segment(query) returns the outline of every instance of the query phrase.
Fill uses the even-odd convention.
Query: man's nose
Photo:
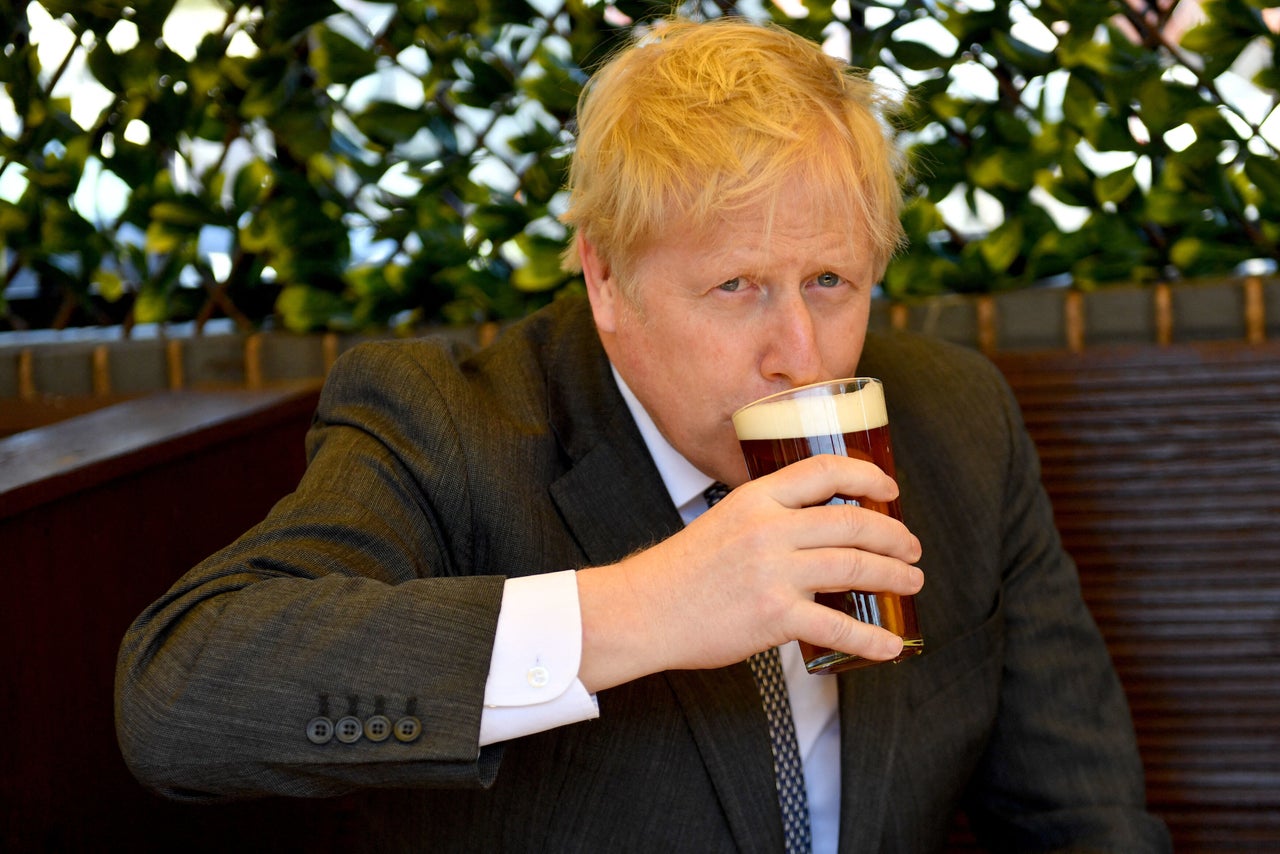
[[[821,380],[822,360],[813,310],[802,295],[792,293],[770,306],[769,320],[761,371],[765,379],[775,382],[783,381],[792,388]]]

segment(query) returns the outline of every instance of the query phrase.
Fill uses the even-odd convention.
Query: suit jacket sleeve
[[[925,643],[924,655],[891,668],[870,668],[849,675],[847,692],[859,717],[845,731],[846,750],[872,751],[858,700],[900,684],[904,702],[894,714],[903,718],[884,773],[865,763],[847,777],[846,788],[873,773],[891,774],[893,794],[882,795],[886,819],[878,850],[931,850],[944,845],[950,818],[960,799],[980,840],[992,851],[1084,850],[1122,852],[1163,852],[1169,846],[1163,825],[1146,811],[1143,774],[1128,708],[1105,644],[1082,597],[1076,567],[1062,545],[1040,476],[1038,453],[1023,423],[1019,406],[998,370],[977,352],[914,336],[870,337],[864,369],[885,378],[905,520],[923,540],[926,583],[917,600]]]
[[[355,787],[417,784],[482,785],[492,782],[500,750],[477,748],[480,712],[503,582],[503,567],[472,567],[471,495],[455,418],[431,372],[395,347],[372,347],[343,356],[327,383],[308,442],[309,466],[299,488],[244,537],[192,570],[138,618],[123,640],[117,671],[117,731],[126,762],[140,780],[175,798],[255,794],[328,795]],[[319,716],[365,720],[376,715],[420,720],[422,733],[411,742],[393,738],[315,744],[307,738],[307,722]]]
[[[1103,640],[1081,594],[1076,566],[1062,546],[1049,501],[1041,483],[1039,460],[1016,403],[1001,377],[991,372],[1007,419],[1009,443],[1000,550],[1002,571],[1001,596],[1005,642],[996,722],[967,799],[972,824],[993,851],[1065,850],[1131,852],[1168,850],[1164,826],[1146,811],[1144,780],[1129,709]]]

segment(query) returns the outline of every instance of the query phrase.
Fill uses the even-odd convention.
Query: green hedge
[[[670,12],[670,3],[495,0],[410,0],[394,3],[197,0],[1,0],[8,31],[0,66],[6,99],[0,96],[0,235],[9,303],[0,298],[0,325],[29,324],[13,294],[26,281],[62,307],[51,323],[97,322],[107,315],[136,323],[230,315],[244,326],[347,329],[511,318],[581,285],[560,272],[557,259],[567,236],[556,220],[576,98],[588,71],[627,35],[629,26]],[[1273,114],[1280,81],[1264,0],[1208,0],[1203,22],[1181,36],[1164,3],[1116,0],[808,2],[800,19],[759,1],[680,4],[686,15],[769,14],[785,25],[823,40],[904,93],[903,134],[915,170],[904,218],[912,243],[885,275],[890,297],[1005,290],[1067,279],[1080,287],[1218,274],[1280,258],[1280,114]]]

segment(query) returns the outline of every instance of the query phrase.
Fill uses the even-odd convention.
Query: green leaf
[[[267,163],[260,159],[255,158],[242,166],[235,175],[232,194],[233,204],[236,211],[247,211],[262,201],[272,185],[273,174]]]
[[[32,219],[19,206],[0,198],[0,235],[13,235],[25,231]]]
[[[148,253],[157,254],[166,254],[176,251],[192,238],[192,231],[188,228],[180,228],[156,219],[147,226],[145,234],[145,245]]]
[[[94,227],[77,212],[67,205],[48,200],[42,208],[41,235],[41,251],[47,254],[78,252],[95,233]]]
[[[564,248],[563,243],[534,235],[522,234],[515,237],[515,242],[525,257],[525,263],[514,270],[511,283],[522,292],[546,292],[563,283],[569,275],[562,269],[561,258]]]
[[[509,68],[491,53],[482,55],[469,55],[464,58],[463,63],[470,77],[469,83],[464,92],[459,94],[459,100],[463,103],[482,108],[490,108],[496,103],[512,93],[514,85],[514,76]]]
[[[1068,234],[1052,228],[1039,236],[1029,251],[1029,265],[1028,274],[1034,281],[1069,272],[1077,260],[1090,254],[1095,248],[1092,237],[1086,228]]]
[[[1158,184],[1149,190],[1144,201],[1144,209],[1147,215],[1154,223],[1164,226],[1172,226],[1184,221],[1192,209],[1186,202],[1186,194],[1179,189],[1162,184]]]
[[[981,254],[988,267],[995,273],[1003,273],[1011,267],[1020,255],[1023,249],[1024,231],[1022,220],[1013,219],[1003,223],[978,243]]]
[[[1186,49],[1198,52],[1213,52],[1232,45],[1242,45],[1254,37],[1266,37],[1270,31],[1259,10],[1251,7],[1241,0],[1209,0],[1201,5],[1205,16],[1204,21],[1184,34],[1179,43]]]
[[[1201,106],[1204,102],[1196,90],[1179,83],[1153,79],[1142,82],[1138,92],[1137,113],[1151,133],[1158,136],[1182,124],[1188,111]]]
[[[926,252],[912,252],[893,259],[887,269],[882,284],[887,294],[896,299],[937,295],[948,292],[959,277],[959,268],[955,261]]]
[[[1064,92],[1062,107],[1064,122],[1086,134],[1098,123],[1099,101],[1095,92],[1081,74],[1072,74],[1068,79]]]
[[[349,85],[374,72],[377,67],[377,59],[375,55],[329,27],[317,27],[316,46],[310,54],[310,62],[316,70],[318,84],[326,87],[330,85]]]
[[[950,67],[952,60],[936,51],[930,46],[920,42],[908,39],[892,40],[889,46],[892,53],[899,63],[914,70],[929,71]]]
[[[1171,259],[1188,276],[1197,276],[1224,269],[1230,269],[1239,263],[1252,257],[1254,253],[1248,247],[1231,245],[1220,241],[1209,241],[1196,238],[1183,238],[1175,243],[1170,252]]]
[[[1221,141],[1237,141],[1239,137],[1234,127],[1228,122],[1219,108],[1207,105],[1191,111],[1186,115],[1186,120],[1195,130],[1198,138],[1202,141],[1212,140],[1211,146],[1217,150]]]
[[[544,153],[536,159],[524,172],[521,178],[521,188],[528,198],[530,207],[547,204],[564,185],[567,176],[568,158],[563,156],[557,157]]]
[[[1280,90],[1280,66],[1274,65],[1261,67],[1253,77],[1252,82],[1256,85],[1265,90],[1275,91]]]
[[[145,288],[138,293],[133,304],[132,309],[135,321],[139,323],[158,323],[169,319],[169,297],[167,292],[153,288]]]
[[[123,296],[125,292],[124,281],[117,271],[100,269],[94,273],[93,279],[98,291],[105,300],[110,303],[118,302]]]
[[[1110,61],[1106,45],[1094,40],[1091,35],[1092,30],[1079,31],[1073,30],[1059,40],[1057,57],[1063,68],[1073,71],[1089,70],[1106,75],[1110,70]]]
[[[1030,146],[1033,140],[1032,130],[1025,118],[1016,115],[1004,109],[994,109],[985,124],[994,129],[998,135],[999,144],[1017,149]]]
[[[89,71],[100,84],[109,91],[116,92],[123,89],[121,73],[121,64],[120,59],[104,38],[96,42],[88,53],[86,60]]]
[[[586,78],[580,69],[568,64],[555,53],[542,44],[535,55],[534,66],[542,73],[528,75],[521,83],[522,91],[545,107],[552,116],[570,116],[576,111],[578,97]]]
[[[962,46],[977,43],[984,43],[990,39],[992,32],[997,30],[1008,31],[1010,24],[1008,11],[1004,4],[993,4],[994,8],[984,11],[971,8],[966,4],[951,3],[943,22],[947,30],[951,32]]]
[[[930,198],[938,201],[947,196],[952,187],[967,180],[965,162],[967,153],[954,138],[947,137],[936,143],[918,145],[911,148],[908,154],[911,169],[916,181],[924,185]]]
[[[278,145],[285,147],[296,161],[305,162],[313,157],[329,150],[331,141],[331,124],[330,117],[324,114],[312,104],[302,104],[283,111],[271,118],[270,125],[275,132]]]
[[[997,30],[992,35],[991,49],[993,54],[1002,62],[1016,69],[1022,74],[1032,77],[1044,76],[1055,69],[1053,54],[1034,47],[1002,30]]]
[[[325,328],[336,322],[340,323],[347,310],[347,306],[339,295],[328,291],[303,285],[292,285],[282,289],[276,300],[275,309],[285,328],[297,334]]]
[[[990,190],[1001,188],[1015,190],[1028,190],[1034,185],[1035,164],[1030,154],[1012,149],[995,148],[974,159],[969,173],[974,186]]]
[[[496,243],[501,243],[521,232],[526,223],[524,207],[514,200],[498,200],[478,206],[470,217],[471,224],[478,230],[480,234]]]
[[[363,134],[375,143],[388,148],[400,143],[405,143],[427,124],[422,111],[387,101],[373,101],[362,111],[353,117],[356,125]]]
[[[1259,207],[1267,211],[1273,220],[1280,214],[1280,164],[1274,159],[1251,155],[1245,162],[1243,169],[1244,174],[1257,188],[1260,197],[1258,201]]]
[[[295,0],[266,0],[264,7],[265,14],[260,36],[257,40],[260,45],[265,46],[289,41],[311,26],[334,14],[342,13],[342,9],[332,0],[308,0],[302,3]]]
[[[924,242],[930,234],[945,228],[945,222],[935,204],[926,198],[914,198],[906,204],[901,215],[901,220],[905,232],[913,242]]]
[[[1204,74],[1210,78],[1215,78],[1232,66],[1246,46],[1256,38],[1270,38],[1271,34],[1259,10],[1240,0],[1210,0],[1203,4],[1205,20],[1184,34],[1180,42],[1182,47],[1198,54],[1204,66]]]
[[[1105,204],[1118,204],[1130,196],[1138,187],[1133,168],[1129,167],[1117,170],[1094,181],[1094,193],[1098,202]]]
[[[150,214],[153,220],[174,228],[193,231],[210,222],[211,218],[209,210],[194,196],[184,196],[177,199],[157,202],[151,207]]]
[[[126,4],[133,14],[130,19],[138,27],[140,40],[153,41],[161,37],[164,26],[177,4],[177,0],[131,0]]]

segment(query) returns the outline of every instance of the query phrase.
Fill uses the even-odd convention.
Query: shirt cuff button
[[[545,667],[540,665],[531,668],[527,674],[528,683],[535,688],[541,688],[546,686],[550,680],[549,670]]]

